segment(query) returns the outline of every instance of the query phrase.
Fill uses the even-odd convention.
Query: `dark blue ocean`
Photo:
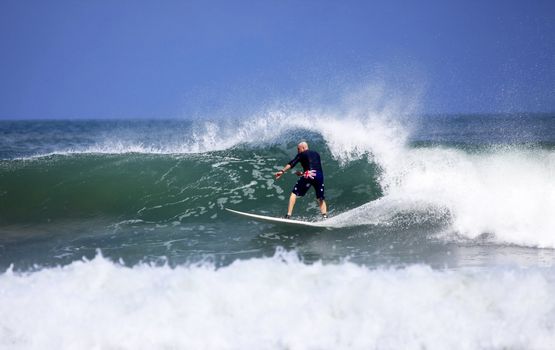
[[[344,348],[415,349],[555,349],[555,114],[465,115],[392,115],[388,113],[319,114],[273,112],[254,117],[229,120],[56,120],[0,121],[0,316],[0,348],[48,348],[58,346],[77,348],[302,349]],[[329,212],[328,228],[295,227],[255,221],[228,213],[224,208],[283,217],[296,176],[290,172],[277,181],[272,176],[292,158],[301,139],[322,155]],[[294,217],[301,220],[320,220],[312,190],[295,205]],[[85,331],[90,322],[95,322],[95,334]]]

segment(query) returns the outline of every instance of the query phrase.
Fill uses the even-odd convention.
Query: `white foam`
[[[546,150],[506,149],[496,149],[476,154],[470,154],[463,151],[436,147],[423,149],[403,149],[393,158],[387,159],[380,182],[385,192],[384,197],[338,216],[335,220],[338,226],[356,224],[387,224],[397,213],[414,211],[423,215],[449,217],[452,230],[462,236],[473,239],[485,233],[493,235],[492,239],[498,242],[538,247],[555,248],[555,198],[555,186],[553,179],[555,172],[555,152]]]
[[[453,219],[452,227],[457,232],[470,238],[474,238],[483,233],[493,233],[496,240],[509,243],[555,248],[555,218],[552,214],[555,210],[555,186],[553,182],[555,171],[555,155],[552,151],[511,149],[494,150],[480,154],[468,154],[460,151],[435,148],[419,150],[406,150],[404,160],[399,163],[397,168],[390,172],[388,180],[396,183],[389,185],[388,197],[407,201],[423,201],[450,209]]]
[[[369,349],[451,349],[512,348],[545,349],[555,347],[554,270],[497,270],[485,272],[433,270],[425,266],[413,266],[403,269],[370,269],[347,262],[335,265],[302,264],[293,253],[281,253],[272,258],[237,261],[227,267],[216,269],[209,265],[182,266],[175,268],[142,265],[129,268],[113,263],[99,256],[93,260],[24,274],[8,271],[0,276],[0,349],[80,349],[103,348],[134,349],[173,348],[202,349]]]

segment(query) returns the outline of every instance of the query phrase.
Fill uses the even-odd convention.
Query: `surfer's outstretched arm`
[[[275,175],[276,180],[280,178],[284,173],[295,166],[300,160],[300,155],[303,151],[308,150],[308,146],[305,142],[301,142],[297,147],[298,153],[290,162],[286,164],[286,165],[282,170],[278,171]],[[297,175],[300,175],[298,173],[297,171]]]
[[[276,180],[280,178],[284,173],[290,169],[291,169],[291,165],[289,164],[287,164],[282,170],[278,171],[275,175]]]

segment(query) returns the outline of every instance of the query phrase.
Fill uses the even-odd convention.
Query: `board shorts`
[[[324,181],[323,173],[314,171],[316,176],[301,176],[293,188],[292,193],[299,197],[304,196],[310,187],[313,186],[315,190],[316,194],[316,198],[320,200],[325,200]]]

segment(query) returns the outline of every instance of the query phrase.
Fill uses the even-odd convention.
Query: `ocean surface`
[[[555,114],[396,116],[385,112],[348,114],[268,113],[250,118],[208,121],[172,120],[0,121],[0,349],[539,349],[555,349]],[[292,158],[301,139],[322,155],[331,228],[318,229],[257,222],[229,213],[224,208],[283,217],[296,176],[289,171],[277,182],[272,175]],[[321,220],[312,189],[295,207],[294,219]]]

